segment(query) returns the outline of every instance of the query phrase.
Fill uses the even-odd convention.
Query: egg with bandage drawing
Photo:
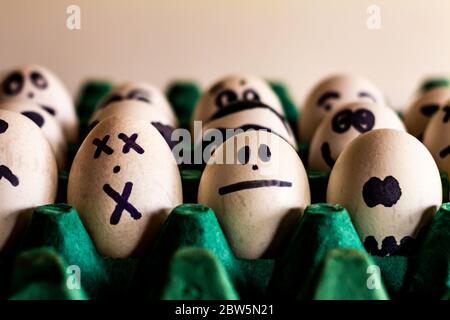
[[[156,129],[147,121],[126,117],[109,117],[99,122],[85,138],[76,155],[70,172],[68,184],[68,203],[76,208],[100,255],[115,257],[137,256],[143,253],[152,243],[169,213],[176,206],[182,203],[182,193],[181,180],[176,161],[164,139]]]

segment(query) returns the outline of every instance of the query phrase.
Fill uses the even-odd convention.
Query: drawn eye
[[[140,101],[147,103],[151,103],[149,95],[146,91],[139,89],[131,91],[128,95],[128,98]]]
[[[222,108],[238,100],[237,94],[234,91],[230,90],[223,90],[216,98],[216,105],[220,108]]]
[[[247,101],[260,101],[260,98],[258,94],[252,89],[248,89],[244,91],[243,95],[243,99]]]
[[[110,97],[106,98],[106,99],[102,104],[100,108],[104,108],[108,105],[114,102],[117,102],[122,100],[122,97],[118,95],[111,95]]]
[[[18,72],[14,72],[8,76],[4,81],[2,85],[3,92],[7,95],[11,96],[13,95],[17,95],[22,90],[24,82],[24,79],[22,74]]]
[[[36,72],[32,72],[30,76],[31,81],[38,89],[43,90],[47,88],[48,87],[48,83],[47,81],[41,73],[34,71]]]
[[[266,162],[270,161],[271,155],[271,151],[269,147],[265,144],[261,144],[258,150],[258,155],[260,159],[264,162]]]
[[[430,117],[439,110],[439,105],[435,104],[428,104],[423,106],[422,106],[420,110],[423,115],[427,117]]]
[[[250,148],[247,146],[246,146],[242,148],[238,151],[238,161],[243,165],[247,164],[249,162],[250,156]]]

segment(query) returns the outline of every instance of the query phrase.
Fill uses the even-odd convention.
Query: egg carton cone
[[[174,209],[166,221],[154,246],[140,258],[115,259],[99,256],[75,209],[63,204],[38,207],[35,211],[16,257],[2,261],[2,292],[6,298],[23,299],[99,299],[118,298],[173,299],[230,299],[269,298],[293,300],[328,299],[377,299],[417,297],[438,299],[444,296],[448,289],[450,252],[449,248],[450,204],[444,204],[434,218],[421,242],[417,253],[409,257],[394,256],[380,257],[367,255],[344,207],[319,204],[309,206],[297,225],[284,251],[278,256],[267,259],[248,260],[235,258],[212,209],[202,205],[184,204]],[[80,271],[80,291],[67,290],[64,285],[73,274],[67,271],[69,266]]]
[[[190,128],[190,122],[193,111],[198,100],[200,98],[201,92],[200,86],[194,81],[186,81],[178,80],[170,83],[166,91],[166,95],[179,121],[180,127],[185,128]]]

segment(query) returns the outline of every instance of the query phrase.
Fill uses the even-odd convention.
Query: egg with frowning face
[[[371,130],[383,128],[390,128],[394,129],[405,130],[404,126],[398,115],[391,109],[387,107],[377,105],[371,102],[355,102],[342,105],[331,112],[324,118],[315,133],[310,146],[308,164],[308,168],[328,172],[330,171],[338,157],[347,145],[354,139],[360,135]]]
[[[156,129],[146,121],[128,117],[110,117],[101,121],[88,135],[80,147],[73,162],[68,181],[68,203],[76,208],[83,222],[91,236],[99,253],[106,256],[117,257],[125,257],[139,255],[147,250],[157,235],[166,217],[174,207],[182,203],[182,193],[181,180],[177,164],[169,147]]]
[[[326,78],[316,85],[309,94],[299,115],[299,136],[302,143],[310,143],[317,128],[326,114],[327,114],[342,104],[357,101],[371,101],[381,106],[385,105],[384,97],[378,88],[368,80],[360,76],[345,74],[340,74]]]
[[[441,109],[450,97],[450,88],[444,87],[437,87],[425,92],[414,100],[404,113],[404,122],[409,133],[410,133],[419,139],[423,138],[424,131],[432,116]]]
[[[0,103],[0,109],[8,110],[20,113],[34,122],[42,131],[44,135],[48,140],[55,155],[59,171],[65,169],[66,158],[67,154],[67,143],[63,132],[57,121],[48,113],[37,105],[26,101],[11,101],[9,102]]]
[[[149,113],[155,113],[155,118],[159,114],[166,119],[167,124],[173,127],[176,127],[177,123],[175,115],[168,101],[162,92],[154,86],[144,82],[128,82],[117,86],[101,101],[97,107],[99,112],[113,104],[117,106],[116,102],[138,101],[147,106]],[[98,114],[93,116],[98,119],[100,116]],[[125,102],[122,106],[127,105]],[[91,119],[92,123],[95,119]]]
[[[208,163],[202,175],[199,187],[198,202],[207,205],[214,210],[221,225],[236,256],[242,258],[253,259],[274,254],[279,250],[306,207],[310,202],[310,193],[308,181],[305,169],[295,150],[285,140],[274,134],[264,131],[251,130],[230,138],[217,148]]]
[[[78,135],[78,120],[72,99],[68,91],[60,80],[53,72],[42,66],[34,64],[29,64],[16,67],[2,74],[0,93],[0,102],[15,100],[24,100],[38,105],[46,111],[56,119],[62,128],[67,140],[71,142],[76,142]]]
[[[201,97],[195,108],[193,116],[193,121],[210,121],[213,115],[217,112],[239,102],[259,102],[269,106],[279,114],[283,114],[283,109],[280,101],[275,93],[270,87],[268,83],[262,79],[255,76],[247,75],[237,74],[235,75],[226,76],[215,81]]]
[[[421,228],[431,219],[442,202],[442,189],[439,171],[431,155],[422,143],[411,135],[403,131],[392,129],[377,129],[364,134],[352,141],[339,157],[331,172],[327,192],[327,202],[342,205],[347,209],[365,247],[370,254],[379,256],[394,255],[407,255],[413,253],[416,246],[416,238]]]
[[[57,165],[51,147],[41,131],[30,119],[18,113],[0,109],[0,220],[0,250],[8,248],[14,243],[24,228],[33,208],[41,205],[53,203],[56,197],[57,185]]]

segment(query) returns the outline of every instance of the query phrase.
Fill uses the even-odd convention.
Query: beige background
[[[223,74],[239,71],[285,80],[298,102],[303,101],[305,94],[315,82],[329,73],[342,71],[359,73],[367,76],[380,86],[395,107],[403,107],[423,76],[450,74],[450,1],[446,0],[297,0],[229,0],[225,1],[201,0],[149,0],[70,0],[0,0],[0,70],[24,62],[37,62],[48,66],[60,75],[74,94],[83,78],[90,77],[124,80],[128,79],[147,80],[161,87],[176,78],[196,79],[203,85]],[[81,7],[82,29],[77,32],[66,29],[66,7],[74,3]],[[371,3],[381,6],[381,30],[369,30],[366,26],[367,8]]]

